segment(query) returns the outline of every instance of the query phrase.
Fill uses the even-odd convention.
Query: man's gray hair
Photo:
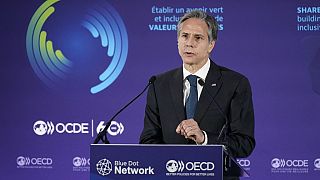
[[[207,25],[208,27],[208,36],[209,42],[214,41],[218,40],[217,39],[218,28],[218,24],[214,17],[211,16],[202,11],[198,10],[194,10],[187,13],[182,17],[180,19],[177,26],[177,32],[178,38],[180,33],[181,28],[181,24],[185,21],[191,18],[195,18],[203,20]]]

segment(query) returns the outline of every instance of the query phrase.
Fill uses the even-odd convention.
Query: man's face
[[[180,32],[178,36],[178,45],[179,53],[184,63],[184,64],[191,65],[204,65],[208,58],[210,53],[212,50],[214,46],[214,41],[210,42],[209,43],[208,36],[208,27],[207,25],[203,20],[194,18],[190,18],[182,23],[180,27]]]

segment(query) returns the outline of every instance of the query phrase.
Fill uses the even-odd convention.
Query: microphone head
[[[204,86],[205,82],[200,78],[198,81],[199,85]]]
[[[149,80],[149,84],[153,84],[156,79],[156,76],[152,76]]]

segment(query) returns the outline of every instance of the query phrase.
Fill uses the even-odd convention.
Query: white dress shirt
[[[196,80],[202,79],[204,83],[206,78],[206,77],[210,68],[210,59],[208,59],[205,65],[198,70],[198,71],[192,74],[183,66],[183,82],[184,86],[183,87],[183,95],[184,93],[183,102],[185,106],[185,104],[187,99],[190,93],[190,84],[188,80],[185,78],[189,75],[194,75],[198,76],[198,79]],[[198,99],[199,101],[199,97],[200,98],[203,87],[198,83],[197,82]],[[207,135],[205,131],[203,131],[205,137],[204,143],[201,145],[206,145],[208,141]]]

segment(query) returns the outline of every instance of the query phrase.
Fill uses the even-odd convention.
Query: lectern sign
[[[187,178],[191,179],[195,177],[214,179],[222,179],[222,170],[221,166],[222,162],[222,148],[215,146],[207,146],[163,145],[91,145],[91,165],[90,174],[91,180],[120,179],[162,179],[166,178],[183,179]]]

